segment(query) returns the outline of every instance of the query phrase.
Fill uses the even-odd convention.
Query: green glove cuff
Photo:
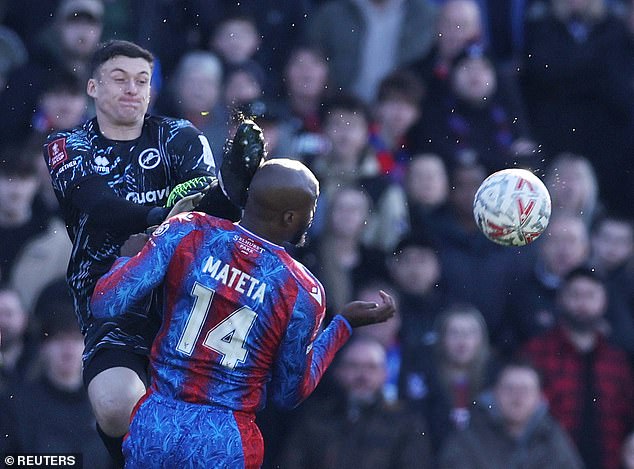
[[[213,182],[214,178],[210,176],[201,176],[189,180],[179,184],[170,192],[168,199],[165,205],[166,208],[171,208],[180,200],[185,197],[201,191],[208,187]]]

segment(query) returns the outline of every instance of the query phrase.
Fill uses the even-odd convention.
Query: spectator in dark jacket
[[[523,71],[523,92],[535,138],[548,156],[567,151],[587,155],[597,171],[602,200],[615,207],[623,205],[622,189],[613,182],[622,180],[621,162],[627,163],[632,155],[624,153],[634,101],[634,87],[623,82],[628,75],[626,57],[628,37],[624,22],[611,10],[609,0],[576,1],[566,0],[552,0],[532,9],[527,21]]]
[[[297,430],[291,433],[280,467],[291,469],[311,469],[360,467],[365,469],[412,468],[422,469],[434,467],[429,446],[429,437],[424,424],[417,416],[398,404],[387,404],[381,395],[386,376],[386,359],[385,350],[379,342],[369,338],[360,338],[351,342],[342,350],[340,360],[335,370],[335,377],[341,388],[341,394],[326,402],[306,407],[303,417],[299,419]]]
[[[41,372],[33,381],[26,382],[10,390],[11,399],[2,399],[0,407],[7,406],[0,410],[0,427],[3,437],[0,443],[0,449],[9,452],[48,453],[78,453],[82,455],[83,466],[98,469],[111,469],[110,459],[95,430],[96,423],[87,394],[83,387],[81,358],[84,346],[83,339],[74,316],[70,294],[64,289],[57,298],[50,298],[44,307],[48,311],[41,314],[48,319],[42,326],[42,344],[40,352]]]
[[[548,412],[547,405],[543,399],[539,374],[533,367],[526,363],[514,362],[503,367],[497,377],[493,392],[480,402],[474,414],[470,428],[462,432],[456,432],[446,443],[441,454],[439,468],[444,469],[509,469],[513,468],[534,469],[580,469],[584,467],[569,437]]]

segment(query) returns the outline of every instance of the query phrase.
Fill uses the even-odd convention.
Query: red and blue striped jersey
[[[295,260],[281,247],[259,237],[237,224],[196,212],[170,218],[155,231],[141,252],[133,258],[120,258],[98,282],[90,305],[96,317],[111,317],[126,311],[160,284],[164,283],[162,324],[151,351],[152,390],[182,401],[224,406],[236,410],[254,412],[264,407],[267,389],[275,403],[288,409],[296,406],[313,391],[337,351],[350,338],[351,328],[343,316],[336,316],[324,330],[320,331],[325,312],[325,295],[322,285],[305,267]]]

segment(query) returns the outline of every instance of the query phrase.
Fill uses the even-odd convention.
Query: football
[[[496,172],[487,177],[482,183],[476,193],[473,204],[473,211],[475,219],[479,228],[489,240],[504,246],[523,246],[532,242],[542,234],[548,225],[551,213],[551,202],[550,195],[546,187],[540,179],[528,170],[522,169],[505,169]]]

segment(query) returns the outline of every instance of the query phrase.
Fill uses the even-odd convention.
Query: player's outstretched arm
[[[273,376],[268,388],[271,397],[278,407],[286,409],[293,409],[309,396],[317,386],[324,373],[333,360],[336,353],[348,340],[352,332],[350,326],[342,316],[336,316],[313,343],[312,338],[315,328],[314,313],[303,311],[294,311],[290,321],[273,370]]]
[[[270,387],[271,396],[276,404],[283,408],[293,408],[297,406],[313,392],[336,353],[347,341],[351,334],[352,328],[386,321],[395,314],[395,303],[390,295],[381,291],[382,304],[370,302],[355,301],[346,305],[342,313],[334,317],[326,329],[312,342],[316,314],[308,314],[304,311],[294,311],[281,346]]]
[[[181,239],[195,229],[196,225],[187,219],[195,215],[190,215],[171,218],[156,229],[146,244],[136,256],[129,258],[122,257],[117,260],[109,271],[98,280],[91,299],[91,310],[95,317],[99,318],[116,316],[128,310],[134,304],[143,298],[162,282],[165,275],[170,261]]]
[[[222,162],[218,176],[224,194],[238,207],[243,208],[246,202],[248,188],[255,173],[265,157],[265,148],[263,132],[257,124],[251,119],[242,119],[237,129],[233,139],[228,141],[225,146]]]
[[[341,314],[353,328],[387,321],[395,314],[396,310],[394,299],[388,294],[381,290],[380,293],[382,304],[368,302],[356,301],[347,304],[344,308]]]
[[[166,220],[178,214],[195,210],[197,206],[201,201],[205,195],[204,190],[199,192],[194,192],[182,198],[181,198],[172,205],[168,214],[166,217]]]

